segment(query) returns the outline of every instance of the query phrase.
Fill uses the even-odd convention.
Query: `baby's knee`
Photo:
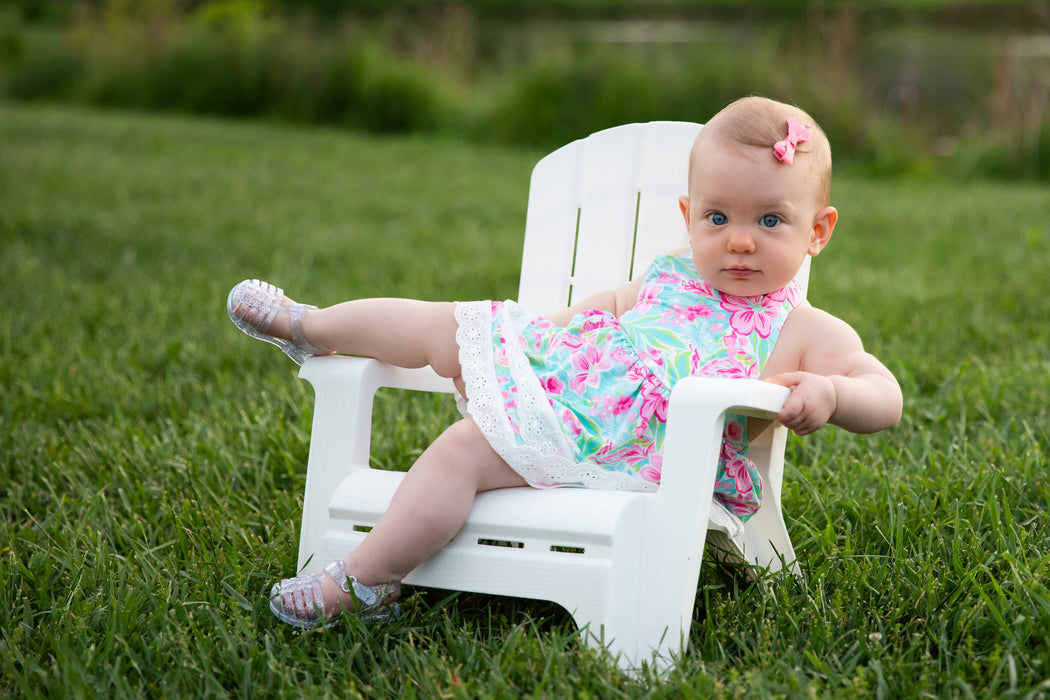
[[[513,471],[492,447],[483,433],[472,418],[464,418],[452,425],[432,444],[431,449],[435,450],[436,461],[441,463],[440,469],[444,469],[451,476],[472,479],[480,490],[517,485],[524,485],[524,481]]]
[[[492,449],[484,435],[473,419],[468,417],[460,419],[446,429],[435,443],[441,442],[444,449],[463,459],[472,461],[480,457],[488,456]]]
[[[458,356],[458,352],[452,353],[446,352],[440,353],[431,353],[428,357],[428,363],[431,367],[439,376],[452,379],[455,383],[458,379],[457,388],[462,384],[461,376],[462,371]]]

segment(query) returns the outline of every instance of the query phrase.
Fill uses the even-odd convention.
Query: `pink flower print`
[[[509,362],[506,350],[503,344],[505,342],[501,338],[500,344],[494,351],[493,356],[494,364],[499,367],[509,367]]]
[[[722,345],[732,354],[739,354],[746,351],[747,346],[750,346],[749,337],[736,334],[730,333],[723,336]]]
[[[558,377],[550,376],[541,380],[541,384],[548,395],[555,396],[561,395],[564,391],[565,385]]]
[[[635,363],[635,356],[628,350],[621,346],[617,345],[609,350],[609,357],[611,361],[618,365],[625,365],[630,366]]]
[[[573,391],[581,395],[585,386],[597,387],[601,382],[601,371],[609,369],[613,366],[611,361],[604,356],[602,352],[593,346],[587,346],[583,351],[575,354],[572,359],[572,365],[578,372],[569,379],[569,387]]]
[[[742,424],[734,420],[726,424],[723,437],[724,441],[735,445],[740,445],[743,440],[743,429]]]
[[[792,308],[796,305],[802,295],[800,286],[792,282],[786,286],[774,291],[767,295],[770,300],[779,303],[788,302]]]
[[[663,314],[662,321],[668,325],[674,327],[678,327],[695,322],[699,317],[710,317],[713,313],[711,310],[701,305],[691,306],[685,306],[675,305],[669,309]]]
[[[551,348],[564,347],[574,350],[580,348],[583,344],[583,340],[574,333],[570,332],[562,332],[555,335],[551,343]]]
[[[719,357],[704,363],[702,357],[694,350],[691,361],[692,367],[692,374],[700,376],[735,378],[749,378],[753,376],[757,367],[753,362],[743,362],[736,358],[724,357]]]
[[[734,452],[727,455],[724,464],[725,475],[734,481],[735,487],[738,495],[736,500],[746,501],[750,499],[754,490],[754,486],[748,470],[749,462]]]
[[[508,410],[512,411],[516,410],[517,405],[516,401],[517,393],[517,385],[512,385],[508,387],[505,386],[501,389],[501,393],[504,404]]]
[[[616,401],[613,408],[613,415],[619,416],[630,409],[634,402],[633,396],[621,396]]]
[[[564,425],[565,424],[575,437],[579,437],[582,433],[582,425],[577,416],[569,409],[566,408],[561,410],[561,419]]]
[[[688,321],[692,322],[699,318],[708,318],[714,315],[714,311],[706,306],[704,305],[685,307],[684,314]]]
[[[639,382],[647,376],[648,376],[649,372],[645,365],[640,362],[633,362],[628,368],[626,374],[627,379],[634,382]]]
[[[637,312],[644,312],[649,310],[657,303],[658,299],[659,289],[651,285],[647,285],[642,288],[634,308]]]
[[[664,360],[660,350],[653,348],[648,348],[640,351],[640,355],[644,356],[649,362],[658,367],[662,367],[664,364]]]
[[[730,325],[735,332],[747,335],[756,333],[763,338],[768,338],[772,332],[773,324],[777,314],[777,304],[767,296],[757,297],[741,297],[729,295],[722,295],[721,307],[730,312]]]
[[[766,295],[771,301],[779,302],[783,302],[787,297],[787,287],[783,287],[773,291]]]
[[[597,417],[603,420],[608,420],[614,415],[616,415],[616,411],[618,404],[618,398],[612,395],[603,395],[594,399],[592,409]]]
[[[661,422],[666,422],[668,399],[662,394],[663,385],[656,380],[651,375],[644,380],[640,389],[640,395],[642,399],[642,404],[640,410],[640,419],[636,429],[636,436],[641,438],[650,420],[654,416]]]
[[[554,323],[550,320],[546,318],[540,317],[535,320],[532,325],[538,330],[549,330],[555,327]],[[534,331],[533,335],[538,335],[538,333]]]
[[[687,290],[691,290],[700,295],[706,297],[715,296],[712,287],[707,282],[703,281],[690,280],[683,283],[682,287]]]
[[[654,447],[652,441],[647,441],[643,443],[631,443],[626,447],[614,452],[610,452],[608,456],[607,463],[614,461],[621,462],[626,465],[636,465],[643,462],[650,463]]]
[[[582,325],[582,331],[587,332],[607,327],[619,327],[618,321],[613,317],[604,312],[595,310],[586,312],[585,317],[586,319]]]
[[[639,473],[643,480],[652,483],[659,484],[661,480],[662,470],[662,456],[658,455],[653,455],[648,466],[642,468]]]

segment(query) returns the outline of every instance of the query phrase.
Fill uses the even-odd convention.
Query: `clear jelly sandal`
[[[348,612],[356,614],[362,621],[372,624],[383,624],[397,619],[400,615],[400,607],[395,601],[400,592],[401,582],[394,582],[372,586],[361,584],[353,577],[346,574],[342,560],[334,560],[320,572],[283,580],[273,585],[270,594],[270,610],[283,622],[304,629],[309,629],[319,625],[330,627],[338,622],[340,616],[328,614],[325,610],[321,586],[324,577],[330,577],[344,593],[351,593],[355,599],[353,605],[343,608]]]
[[[309,311],[318,307],[301,304],[286,304],[283,290],[271,284],[255,279],[242,281],[230,291],[227,300],[227,313],[238,328],[250,336],[276,345],[289,357],[300,365],[309,357],[317,355],[327,355],[332,353],[311,344],[305,337],[302,327],[303,319]],[[290,319],[290,340],[269,335],[268,331],[278,313],[287,313]]]

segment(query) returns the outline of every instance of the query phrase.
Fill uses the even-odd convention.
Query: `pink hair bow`
[[[811,131],[811,127],[807,125],[803,125],[798,118],[789,118],[787,121],[787,127],[788,131],[786,139],[775,143],[773,147],[774,154],[777,159],[788,165],[792,164],[796,148],[798,144],[809,139]]]

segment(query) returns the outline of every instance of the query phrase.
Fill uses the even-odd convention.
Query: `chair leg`
[[[747,521],[743,538],[744,559],[750,564],[758,569],[766,569],[775,572],[786,567],[794,576],[801,576],[801,571],[786,528],[779,502],[771,497],[753,517]]]

